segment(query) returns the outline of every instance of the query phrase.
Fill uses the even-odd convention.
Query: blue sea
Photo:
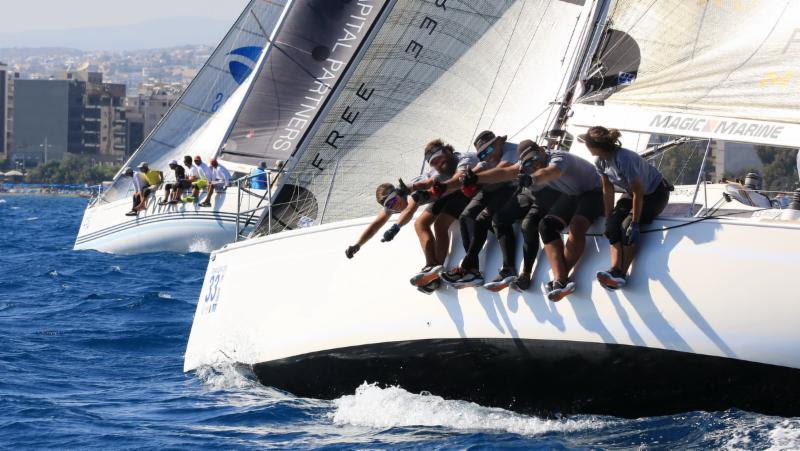
[[[300,398],[258,384],[252,375],[230,367],[204,368],[190,375],[182,372],[183,355],[207,261],[206,254],[121,256],[71,251],[86,201],[73,198],[0,196],[0,381],[0,449],[163,449],[350,448],[365,449],[406,448],[443,449],[492,448],[559,449],[678,449],[693,448],[762,449],[800,449],[800,418],[771,417],[735,410],[720,412],[688,412],[678,415],[630,420],[601,416],[577,416],[554,419],[538,418],[464,402],[408,393],[401,387],[381,388],[364,383],[356,392],[333,401]]]

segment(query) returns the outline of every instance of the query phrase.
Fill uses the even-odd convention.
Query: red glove
[[[466,197],[470,198],[474,197],[478,192],[480,188],[476,185],[465,185],[461,187],[462,194],[463,193]]]
[[[433,184],[429,191],[434,198],[439,198],[446,193],[446,185],[441,182],[437,180]]]

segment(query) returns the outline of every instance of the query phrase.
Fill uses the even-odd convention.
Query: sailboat
[[[262,383],[302,396],[329,399],[351,393],[365,381],[525,412],[610,414],[627,417],[734,408],[788,416],[800,415],[800,299],[791,281],[800,268],[800,193],[786,193],[793,202],[778,203],[774,192],[767,207],[743,200],[756,191],[724,181],[734,172],[759,166],[765,173],[800,147],[800,118],[795,70],[800,64],[800,4],[795,2],[510,0],[491,2],[444,0],[337,2],[346,13],[314,24],[314,29],[281,28],[276,32],[311,36],[305,48],[330,47],[347,36],[352,47],[345,65],[307,130],[299,135],[272,203],[250,238],[212,252],[185,353],[184,371],[224,362],[249,366]],[[586,251],[574,274],[578,291],[555,304],[536,289],[495,293],[480,289],[441,289],[429,297],[408,286],[408,276],[423,263],[414,232],[403,229],[391,244],[370,243],[351,261],[343,255],[377,209],[371,191],[380,183],[421,172],[423,144],[438,136],[466,150],[479,130],[492,129],[514,140],[535,139],[551,128],[563,130],[561,145],[589,159],[587,148],[573,138],[595,124],[621,129],[623,145],[649,157],[677,186],[664,213],[647,230],[628,286],[622,291],[606,291],[593,279],[596,271],[606,269],[610,258],[600,221],[590,229]],[[500,266],[500,251],[490,239],[480,258],[489,279]],[[545,258],[538,259],[533,278],[538,287],[552,277]],[[447,267],[456,266],[463,255],[455,227]],[[286,15],[301,14],[311,0],[288,4]],[[339,30],[327,42],[317,29]],[[357,34],[349,29],[355,20],[365,24]],[[321,80],[324,71],[309,74]]]
[[[166,183],[175,178],[168,166],[171,160],[182,161],[184,156],[201,156],[205,163],[216,157],[232,173],[234,178],[244,180],[263,158],[255,158],[243,163],[219,158],[222,144],[229,134],[234,119],[244,104],[262,66],[268,60],[272,50],[270,33],[283,20],[284,4],[253,0],[248,5],[179,99],[124,165],[135,169],[142,162],[148,163],[150,169],[162,171]],[[129,254],[164,251],[184,252],[195,251],[208,252],[236,239],[254,228],[249,219],[268,202],[269,190],[251,188],[249,183],[238,183],[211,199],[212,208],[203,208],[192,202],[176,205],[159,205],[158,200],[164,197],[163,185],[148,202],[148,208],[133,219],[125,215],[132,207],[133,182],[120,171],[109,188],[100,193],[87,207],[74,245],[75,250],[92,249],[112,253]]]

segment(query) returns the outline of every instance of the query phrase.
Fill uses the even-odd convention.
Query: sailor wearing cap
[[[461,177],[461,191],[472,199],[459,217],[462,239],[466,254],[460,266],[441,275],[442,279],[456,288],[483,286],[484,279],[479,267],[479,254],[485,243],[495,215],[514,193],[516,189],[515,183],[508,181],[478,185],[477,174],[498,167],[510,166],[518,162],[517,145],[506,142],[507,136],[497,136],[491,130],[485,130],[478,135],[474,142],[479,162],[472,168],[468,168]]]
[[[168,203],[172,204],[176,204],[180,196],[181,191],[191,187],[191,183],[186,178],[185,168],[179,164],[177,160],[172,160],[169,164],[169,168],[173,170],[175,181],[165,185],[165,195],[159,203],[159,205],[164,205]]]
[[[124,176],[131,177],[133,182],[134,190],[132,198],[133,202],[131,210],[125,214],[128,216],[137,216],[139,212],[143,209],[145,204],[144,200],[150,192],[148,189],[149,185],[144,175],[139,171],[134,171],[131,167],[126,167],[123,171]]]
[[[518,180],[519,186],[516,192],[496,214],[492,224],[503,254],[503,265],[496,279],[483,286],[491,291],[500,291],[509,286],[521,291],[525,290],[530,286],[532,269],[539,250],[539,223],[549,211],[552,206],[560,196],[560,192],[541,184],[533,185],[531,174],[547,165],[548,157],[545,150],[531,140],[523,140],[518,147],[519,161],[512,165],[485,171],[478,175],[478,183],[494,183],[505,181]],[[513,224],[521,219],[521,227],[524,240],[523,249],[523,267],[518,277],[516,269],[516,242]]]

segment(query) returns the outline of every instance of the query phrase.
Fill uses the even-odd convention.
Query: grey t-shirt
[[[638,177],[643,187],[645,195],[653,194],[661,183],[663,178],[661,173],[644,159],[633,151],[623,148],[619,148],[610,160],[605,160],[598,158],[595,163],[596,169],[600,175],[605,175],[616,186],[624,190],[629,194],[632,194],[631,182]]]
[[[559,151],[547,151],[549,166],[554,166],[562,173],[558,179],[548,182],[546,185],[555,190],[571,196],[579,195],[589,191],[595,190],[601,188],[601,181],[594,166],[589,162],[579,157],[567,152]]]
[[[485,161],[476,163],[478,167],[482,168],[483,171],[497,167],[502,162],[506,162],[510,164],[514,164],[518,162],[519,159],[518,154],[518,145],[513,143],[506,142],[503,147],[501,159],[495,164],[490,163]],[[481,186],[481,190],[488,192],[496,190],[504,186],[516,186],[516,181],[506,181],[508,182],[503,182],[485,185]]]

